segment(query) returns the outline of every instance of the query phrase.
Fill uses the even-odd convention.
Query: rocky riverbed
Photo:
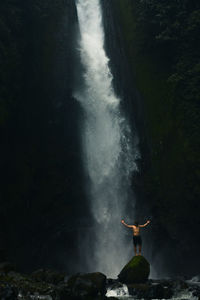
[[[0,263],[0,300],[77,300],[81,299],[85,300],[122,299],[180,299],[200,300],[200,276],[197,276],[190,280],[183,278],[166,279],[158,280],[148,279],[141,283],[129,283],[127,284],[120,282],[120,278],[116,279],[107,278],[104,274],[98,272],[94,273],[83,274],[79,273],[72,276],[68,276],[64,273],[45,269],[41,269],[29,274],[23,274],[16,271],[15,266],[8,262]]]

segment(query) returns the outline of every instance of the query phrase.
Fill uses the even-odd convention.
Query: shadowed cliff
[[[41,266],[53,266],[68,269],[71,263],[74,268],[78,261],[77,254],[78,249],[76,243],[79,233],[79,225],[87,214],[87,209],[82,182],[82,176],[80,157],[79,132],[80,108],[72,96],[73,85],[76,79],[79,66],[76,51],[77,17],[74,1],[30,1],[1,1],[0,32],[1,36],[0,49],[1,68],[0,73],[1,86],[0,93],[1,158],[0,163],[2,178],[0,184],[1,197],[0,214],[0,247],[5,249],[9,257],[18,263],[23,269],[27,270]],[[73,260],[76,256],[76,261],[73,265]]]
[[[77,102],[73,98],[72,93],[74,82],[78,84],[80,68],[76,42],[77,28],[77,17],[74,0],[56,1],[32,1],[2,0],[0,4],[0,60],[1,64],[0,77],[0,130],[1,134],[0,163],[2,178],[0,184],[0,242],[10,259],[15,260],[25,270],[46,266],[64,268],[68,271],[78,269],[79,265],[77,241],[82,239],[84,230],[88,228],[89,212],[84,190],[84,177],[81,167],[79,136],[79,129],[82,112]],[[196,273],[199,262],[198,257],[200,248],[199,237],[200,222],[199,215],[200,137],[199,133],[200,127],[199,103],[200,93],[199,77],[200,71],[199,64],[200,42],[199,38],[200,18],[200,8],[198,0],[172,1],[166,4],[160,1],[102,0],[105,32],[105,48],[111,60],[110,65],[114,78],[114,86],[117,94],[121,97],[126,116],[132,123],[132,130],[138,129],[140,140],[141,159],[137,162],[141,170],[133,179],[133,186],[138,198],[136,209],[142,219],[151,212],[152,216],[152,235],[149,241],[153,246],[155,261],[161,252],[167,264],[163,267],[173,273]]]
[[[140,144],[142,153],[141,174],[141,183],[145,198],[139,204],[142,211],[145,204],[149,207],[153,218],[153,235],[149,241],[154,247],[154,260],[156,265],[161,262],[156,258],[162,253],[162,259],[167,262],[164,267],[166,271],[178,273],[185,272],[193,273],[197,272],[197,259],[200,247],[198,232],[200,227],[199,218],[199,198],[200,194],[199,183],[200,166],[199,145],[200,140],[199,129],[200,124],[199,105],[200,92],[199,79],[199,64],[200,42],[199,37],[200,19],[199,15],[200,9],[198,1],[189,1],[177,2],[171,1],[167,4],[159,1],[144,1],[114,0],[109,2],[111,11],[116,23],[121,30],[124,49],[131,69],[131,82],[139,91],[142,97],[144,127],[138,126],[139,133],[145,137],[144,142]]]

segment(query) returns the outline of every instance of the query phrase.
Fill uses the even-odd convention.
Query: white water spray
[[[133,249],[132,244],[129,239],[129,247],[127,244],[126,235],[126,231],[120,222],[121,217],[134,216],[134,198],[131,189],[131,176],[133,171],[137,170],[137,166],[135,162],[139,154],[137,150],[137,139],[133,137],[128,123],[120,109],[120,100],[115,94],[112,85],[112,75],[108,65],[109,60],[105,53],[104,46],[104,35],[102,23],[101,10],[99,0],[76,0],[80,30],[80,48],[81,58],[84,69],[83,86],[80,90],[75,92],[75,96],[82,106],[85,114],[84,124],[82,126],[82,135],[83,161],[86,173],[89,179],[88,190],[88,195],[90,202],[92,214],[95,220],[93,239],[93,247],[88,253],[92,271],[98,270],[104,273],[108,276],[116,276],[119,272],[121,268],[133,254]]]

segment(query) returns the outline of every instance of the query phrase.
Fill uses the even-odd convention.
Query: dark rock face
[[[92,297],[101,296],[105,295],[106,280],[106,276],[104,274],[100,273],[89,273],[87,274],[78,274],[71,277],[68,281],[68,286],[72,295],[78,299],[78,297]]]
[[[150,266],[147,260],[142,256],[136,256],[132,258],[122,270],[118,276],[119,280],[124,283],[128,284],[133,283],[140,283],[145,282],[148,278],[150,271]]]
[[[0,54],[2,65],[0,72],[0,80],[1,84],[0,95],[1,100],[0,109],[0,131],[1,135],[0,164],[2,179],[0,183],[1,196],[0,211],[0,243],[9,258],[1,258],[15,261],[25,272],[42,267],[68,270],[75,273],[73,257],[78,257],[77,242],[80,227],[78,223],[87,218],[87,208],[83,186],[83,177],[81,166],[79,135],[79,121],[81,117],[81,109],[72,94],[73,87],[79,71],[79,55],[76,50],[76,41],[78,29],[76,9],[74,0],[61,0],[55,1],[41,0],[14,1],[8,2],[4,0],[0,2],[0,33],[2,37],[0,48]],[[65,257],[72,257],[70,262]],[[73,217],[73,226],[71,221]]]
[[[200,97],[200,85],[196,84],[199,79],[199,74],[193,72],[197,67],[200,57],[199,35],[197,31],[190,28],[199,28],[199,18],[200,2],[187,0],[182,4],[171,2],[168,6],[165,2],[159,3],[155,0],[149,2],[133,0],[105,0],[105,16],[112,16],[107,18],[107,26],[116,41],[114,29],[120,26],[122,43],[119,48],[123,47],[131,69],[131,83],[137,86],[143,96],[144,113],[140,115],[145,125],[144,135],[140,130],[140,137],[145,136],[149,138],[143,144],[142,151],[141,174],[144,198],[139,205],[142,211],[144,206],[149,206],[154,220],[152,227],[153,234],[149,240],[154,246],[154,260],[153,264],[162,277],[163,270],[168,274],[188,274],[193,275],[200,267],[199,253],[200,249],[199,234],[200,225],[199,220],[199,204],[200,192],[198,175],[200,171],[199,142],[199,126],[200,122],[199,111],[196,105],[196,99]],[[115,53],[119,54],[119,50],[112,49],[110,57],[115,58]],[[176,31],[169,29],[178,23],[180,30]],[[165,25],[160,23],[158,19],[159,14],[165,21]],[[108,25],[110,19],[112,24],[114,18],[115,24],[114,28]],[[120,55],[120,61],[124,62],[124,58]],[[163,267],[158,263],[163,260]],[[184,19],[180,17],[184,11]],[[113,45],[110,41],[110,50]],[[173,22],[171,16],[173,10]],[[181,38],[187,35],[187,39]],[[159,247],[156,246],[159,239]]]
[[[113,76],[113,84],[116,94],[120,97],[122,110],[130,124],[134,137],[138,137],[138,147],[141,153],[141,158],[138,158],[137,163],[139,169],[138,173],[133,174],[132,181],[133,190],[136,195],[137,199],[135,206],[135,212],[141,220],[150,214],[149,206],[145,204],[145,199],[143,191],[143,187],[142,168],[145,167],[146,161],[144,161],[144,151],[147,158],[148,154],[147,137],[145,130],[145,125],[143,101],[142,97],[138,90],[134,81],[133,75],[131,72],[131,65],[126,50],[122,27],[119,21],[117,10],[121,8],[118,7],[118,1],[112,0],[102,0],[101,3],[102,7],[104,31],[105,31],[105,48],[107,55],[110,59],[109,63]],[[141,210],[140,203],[142,203],[142,208]]]
[[[133,132],[137,131],[141,131],[141,135],[139,141],[140,148],[144,142],[145,138],[143,127],[144,127],[143,104],[142,98],[132,79],[132,76],[130,68],[130,64],[125,50],[124,39],[122,29],[117,16],[115,0],[108,1],[102,0],[101,3],[102,6],[103,22],[105,34],[105,48],[107,55],[110,59],[109,63],[113,76],[113,83],[116,94],[120,97],[123,111],[130,122]]]

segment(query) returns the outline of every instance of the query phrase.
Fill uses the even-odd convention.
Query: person
[[[150,222],[150,220],[148,220],[145,224],[141,225],[140,226],[138,222],[134,222],[136,223],[134,225],[130,225],[126,224],[124,220],[121,220],[121,223],[125,226],[129,228],[132,228],[133,230],[133,237],[134,251],[136,256],[139,255],[141,255],[142,245],[142,240],[140,234],[140,228],[146,227]],[[137,245],[138,246],[139,254],[137,251]]]

